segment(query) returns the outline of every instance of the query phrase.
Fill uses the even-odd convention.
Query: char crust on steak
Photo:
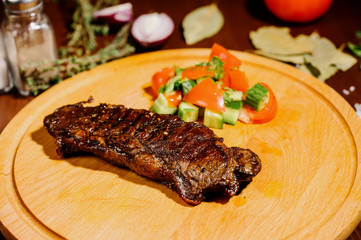
[[[101,104],[97,106],[84,106],[85,103],[92,102],[92,97],[87,101],[61,107],[44,119],[44,125],[50,134],[55,138],[58,146],[57,153],[63,157],[69,157],[73,154],[87,152],[99,157],[111,164],[119,167],[128,168],[138,174],[162,183],[174,189],[187,204],[196,205],[202,202],[207,194],[211,193],[222,194],[229,197],[235,195],[240,189],[241,183],[248,182],[261,171],[261,163],[259,157],[250,150],[237,147],[228,147],[223,143],[223,139],[216,136],[209,128],[198,122],[185,122],[173,115],[160,115],[144,109],[130,109],[121,105]]]

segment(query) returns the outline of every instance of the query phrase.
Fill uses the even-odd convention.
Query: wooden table
[[[321,18],[313,22],[305,24],[295,24],[285,23],[278,20],[269,13],[263,4],[262,0],[232,0],[218,1],[218,5],[225,17],[225,24],[221,31],[213,37],[190,46],[186,45],[181,33],[181,22],[186,14],[197,7],[214,2],[210,0],[169,1],[155,0],[137,0],[132,2],[135,16],[152,11],[168,13],[173,19],[175,23],[175,30],[169,41],[159,49],[192,48],[210,48],[215,41],[229,49],[244,51],[248,51],[253,49],[248,37],[249,32],[265,25],[287,26],[291,28],[291,34],[296,35],[303,33],[308,35],[314,31],[318,31],[320,35],[329,38],[337,47],[350,41],[357,43],[361,40],[355,37],[355,31],[361,29],[361,1],[357,0],[350,0],[346,1],[338,0],[334,0],[333,4],[327,14]],[[361,103],[361,71],[359,70],[360,60],[356,65],[346,72],[338,72],[325,83],[330,86],[346,99],[349,104],[354,107],[356,103]],[[64,45],[68,30],[71,13],[66,7],[63,1],[45,1],[45,12],[49,17],[55,29],[57,42],[58,46]],[[0,134],[7,124],[27,103],[31,101],[34,97],[23,97],[12,91],[11,93],[0,95]],[[361,239],[361,224],[360,224],[348,239]],[[355,86],[355,90],[347,93],[351,86]],[[136,54],[146,51],[138,48]],[[4,239],[1,234],[0,239]],[[1,10],[4,8],[1,4]]]

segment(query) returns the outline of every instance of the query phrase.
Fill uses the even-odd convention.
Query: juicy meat
[[[119,105],[101,104],[94,107],[83,107],[84,103],[89,103],[91,100],[61,107],[44,119],[44,124],[50,134],[55,138],[58,146],[57,153],[63,157],[68,157],[75,153],[89,152],[116,166],[128,168],[138,174],[160,182],[176,190],[183,200],[192,205],[196,205],[202,202],[207,194],[211,193],[222,194],[229,197],[235,195],[240,189],[242,182],[250,182],[255,175],[261,170],[261,163],[257,155],[250,150],[237,147],[229,148],[223,143],[223,139],[216,136],[209,128],[197,122],[187,123],[172,115],[161,115],[142,109],[132,109]]]

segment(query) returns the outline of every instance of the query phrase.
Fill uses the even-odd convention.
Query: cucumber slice
[[[247,91],[246,100],[245,98],[245,103],[254,109],[254,110],[259,111],[264,108],[264,106],[268,103],[269,99],[269,93],[268,89],[261,85],[262,84],[257,83]]]
[[[178,115],[183,121],[188,122],[193,122],[197,120],[199,111],[198,107],[197,107],[191,103],[186,102],[182,101],[179,105],[178,110]]]
[[[204,114],[204,125],[208,127],[220,129],[224,128],[223,127],[223,114],[206,108]]]
[[[170,81],[166,84],[164,92],[166,94],[168,94],[174,91],[174,84],[175,86],[174,81]]]
[[[243,92],[241,91],[237,91],[232,89],[228,89],[228,90],[224,92],[223,96],[225,101],[231,102],[234,101],[242,101],[243,97]]]
[[[223,121],[231,125],[235,125],[238,120],[239,115],[240,113],[240,109],[235,109],[227,107],[224,113],[223,114]]]
[[[243,92],[234,90],[232,89],[228,89],[228,90],[224,92],[223,96],[225,104],[225,106],[231,108],[239,110],[242,108],[243,104],[242,100],[243,96]]]
[[[243,102],[241,101],[234,101],[232,102],[225,102],[225,106],[229,108],[235,109],[236,110],[240,110],[242,108],[243,104]]]
[[[181,76],[179,75],[177,75],[172,78],[166,83],[164,93],[167,94],[168,94],[176,90],[179,90],[179,85],[180,87],[179,81],[181,78]]]
[[[153,112],[161,114],[173,114],[177,111],[177,107],[170,105],[169,104],[163,93],[160,93],[155,101],[153,106],[151,109]]]

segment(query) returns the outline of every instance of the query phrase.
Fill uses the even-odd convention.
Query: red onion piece
[[[174,30],[174,23],[172,19],[168,15],[164,13],[150,13],[141,15],[134,21],[132,26],[131,33],[135,40],[144,47],[156,47],[161,45],[167,41],[172,34]]]
[[[133,8],[131,3],[125,3],[117,5],[101,9],[93,13],[93,18],[98,21],[106,22],[112,24],[119,24],[117,25],[123,24],[129,22],[133,19]]]

